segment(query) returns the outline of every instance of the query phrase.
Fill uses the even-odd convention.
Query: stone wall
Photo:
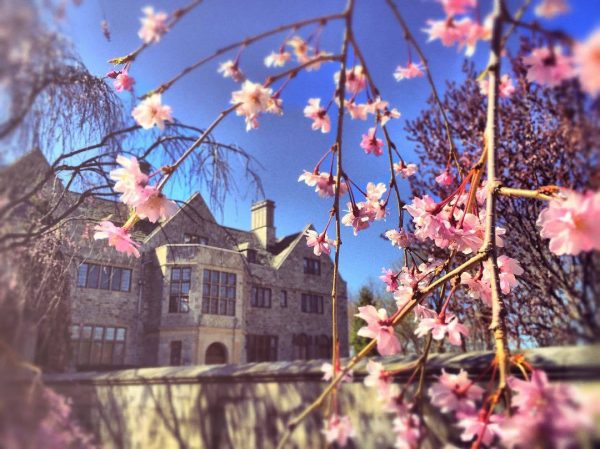
[[[97,437],[103,449],[200,449],[270,449],[275,447],[288,419],[302,410],[304,406],[316,398],[326,385],[321,379],[320,361],[211,366],[151,368],[100,373],[79,373],[45,376],[47,386],[72,398],[76,414]],[[348,448],[381,449],[392,448],[391,417],[382,411],[372,391],[363,386],[364,368],[363,363],[355,371],[354,382],[342,386],[339,396],[341,410],[349,416],[358,433]],[[526,357],[534,366],[545,369],[552,380],[573,383],[583,390],[588,398],[600,400],[600,346],[548,348],[525,351]],[[452,371],[464,368],[475,376],[486,369],[494,356],[490,353],[471,353],[467,354],[440,354],[431,356],[426,378],[430,382],[443,368]],[[316,411],[297,428],[288,448],[317,448],[326,447],[321,432],[323,415]],[[442,447],[447,440],[460,444],[443,419],[429,410],[428,423],[435,433],[434,447]],[[397,369],[409,362],[410,358],[387,358],[384,362],[388,369]],[[600,439],[587,435],[582,443],[582,448],[598,447]],[[405,383],[406,377],[398,376],[396,381]]]

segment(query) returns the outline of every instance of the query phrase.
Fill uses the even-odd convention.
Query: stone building
[[[119,366],[161,366],[326,358],[331,356],[331,285],[333,262],[328,256],[316,257],[305,243],[304,233],[311,225],[294,234],[277,238],[275,230],[275,205],[270,199],[255,203],[251,209],[251,229],[246,231],[223,226],[217,222],[200,194],[196,193],[183,204],[172,218],[156,227],[144,221],[135,227],[134,238],[142,244],[139,259],[124,255],[107,246],[105,241],[93,241],[93,220],[109,217],[116,223],[125,221],[127,212],[120,203],[90,197],[75,213],[89,221],[74,233],[82,238],[75,259],[70,299],[71,321],[72,367],[80,370],[113,368]],[[348,330],[346,283],[339,277],[338,315],[341,355],[348,356]]]

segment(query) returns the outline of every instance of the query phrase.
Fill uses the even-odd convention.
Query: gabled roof
[[[314,229],[312,224],[308,224],[300,233],[292,234],[279,240],[273,248],[278,252],[274,252],[273,263],[273,268],[279,269],[283,263],[302,239],[307,230]]]

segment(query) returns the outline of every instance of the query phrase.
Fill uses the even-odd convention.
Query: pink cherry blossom
[[[132,91],[135,80],[133,77],[129,76],[127,70],[124,70],[117,74],[113,82],[114,87],[117,92],[121,92],[124,90],[128,91]]]
[[[322,380],[327,381],[332,381],[334,374],[333,364],[326,362],[321,365],[321,370],[324,374],[323,375]],[[354,371],[350,370],[342,377],[341,382],[352,382],[353,378],[353,372]],[[339,370],[338,372],[337,374],[339,374]]]
[[[292,47],[294,55],[299,63],[302,64],[307,62],[311,59],[309,58],[308,53],[311,48],[302,38],[298,36],[294,36],[287,41],[288,46]]]
[[[327,112],[324,108],[320,106],[320,98],[312,98],[308,100],[308,105],[304,109],[304,116],[308,118],[313,120],[312,127],[313,131],[314,130],[320,129],[322,133],[329,133],[331,126],[330,119]]]
[[[422,319],[419,323],[415,331],[415,335],[422,337],[426,335],[431,331],[433,339],[438,340],[442,340],[447,335],[449,343],[456,346],[460,346],[462,342],[462,338],[461,335],[468,336],[469,332],[467,327],[457,321],[459,320],[451,313],[447,313],[442,317],[433,311],[430,311],[430,316]]]
[[[102,221],[95,228],[94,240],[108,239],[108,244],[113,247],[119,252],[123,252],[129,255],[133,255],[139,258],[140,254],[137,247],[141,246],[133,240],[127,229],[115,226],[111,221]]]
[[[220,64],[217,71],[222,74],[224,78],[230,78],[236,82],[241,82],[245,80],[245,76],[239,67],[238,63],[231,60],[229,60]]]
[[[266,67],[283,67],[291,58],[290,52],[282,51],[277,52],[272,52],[264,59],[264,63]]]
[[[561,14],[563,14],[569,11],[569,6],[566,0],[543,0],[536,6],[535,11],[535,15],[549,19]]]
[[[383,100],[379,96],[374,99],[369,100],[366,106],[367,112],[370,114],[375,115],[383,113],[388,107],[389,103]]]
[[[385,108],[383,112],[383,113],[380,114],[381,125],[384,126],[386,125],[388,121],[392,119],[396,119],[400,118],[401,114],[396,108],[391,109]]]
[[[330,255],[330,246],[335,246],[335,242],[333,240],[329,239],[326,233],[322,233],[320,234],[313,230],[307,230],[305,234],[307,241],[307,246],[313,248],[313,251],[316,256],[319,256],[323,253]]]
[[[438,20],[428,20],[426,24],[430,27],[422,30],[429,35],[428,42],[430,42],[439,39],[444,46],[451,46],[460,42],[463,38],[463,32],[455,26],[452,19]]]
[[[600,91],[600,29],[596,29],[586,41],[575,46],[574,56],[576,64],[580,83],[584,91],[595,97]]]
[[[148,182],[148,176],[141,171],[137,158],[133,156],[129,159],[122,155],[118,155],[115,161],[123,167],[110,171],[109,177],[116,182],[113,188],[116,192],[122,193],[121,201],[126,204],[134,207],[140,202],[145,200],[146,196],[143,190]]]
[[[415,414],[410,414],[406,413],[395,417],[393,423],[393,430],[396,435],[395,449],[414,449],[419,447],[419,443],[421,439],[421,425],[419,416]]]
[[[401,346],[389,319],[386,310],[382,308],[378,310],[370,305],[358,308],[359,312],[356,316],[366,321],[367,325],[359,329],[356,335],[377,340],[377,349],[380,355],[384,356],[389,355],[393,355],[401,351]]]
[[[403,309],[409,301],[413,300],[414,292],[413,288],[409,286],[401,285],[395,290],[393,295],[398,309]]]
[[[167,24],[168,14],[162,11],[156,12],[150,5],[142,9],[142,10],[145,15],[140,21],[142,25],[138,33],[138,35],[143,42],[147,44],[159,42],[162,36],[168,31]]]
[[[354,119],[366,120],[368,112],[366,104],[357,104],[353,101],[347,101],[343,104],[345,104],[346,109],[350,115],[351,118]]]
[[[523,62],[528,68],[527,77],[528,81],[551,87],[555,87],[561,84],[565,80],[573,77],[575,74],[571,58],[563,55],[561,47],[555,46],[552,50],[547,47],[542,47],[533,49],[531,54],[523,58]]]
[[[481,438],[481,443],[485,446],[490,446],[497,435],[501,434],[501,429],[500,424],[504,419],[499,415],[491,415],[487,421],[482,413],[479,414],[459,414],[458,426],[464,429],[461,435],[461,440],[467,442],[478,439],[483,434]]]
[[[367,155],[372,153],[376,156],[381,156],[383,153],[383,141],[375,136],[376,127],[369,128],[368,134],[362,134],[362,140],[360,145]]]
[[[392,378],[386,374],[383,364],[370,359],[367,363],[366,368],[368,375],[365,377],[363,382],[366,387],[377,389],[379,400],[385,403],[389,403],[392,399],[393,395],[396,393],[392,387]]]
[[[508,74],[504,74],[500,79],[499,86],[499,96],[502,98],[510,98],[515,91],[516,90],[512,80]],[[479,81],[479,85],[481,94],[487,96],[489,92],[489,80],[486,78]]]
[[[394,78],[398,81],[420,77],[424,76],[423,67],[423,63],[414,63],[410,62],[406,67],[398,66],[394,73]]]
[[[258,127],[258,117],[262,112],[281,113],[280,100],[273,97],[273,90],[265,87],[259,83],[256,83],[246,80],[242,83],[241,89],[232,93],[231,103],[240,105],[236,108],[236,115],[245,117],[246,123],[246,130],[254,129]]]
[[[489,281],[485,281],[481,278],[473,277],[469,272],[465,272],[461,274],[461,284],[468,286],[469,292],[469,296],[475,299],[481,299],[486,305],[490,307],[492,306],[491,295],[491,288],[489,284]]]
[[[144,129],[149,129],[156,125],[159,129],[164,130],[165,126],[165,122],[173,122],[171,106],[162,105],[161,96],[160,94],[153,94],[145,99],[132,111],[132,115],[136,122]]]
[[[476,406],[475,402],[481,399],[485,390],[469,380],[467,372],[462,369],[458,374],[449,374],[442,368],[442,374],[438,377],[438,381],[431,386],[428,391],[432,404],[440,409],[441,413],[452,412],[472,412],[476,410]]]
[[[550,201],[548,206],[541,211],[536,223],[541,228],[540,233],[541,237],[550,239],[549,250],[558,255],[576,255],[583,251],[588,251],[600,249],[600,202],[600,192],[590,192],[580,193],[565,189],[560,191],[562,197]]]
[[[358,65],[346,70],[346,80],[345,84],[346,90],[350,93],[355,96],[360,92],[365,89],[367,80],[362,65]],[[339,84],[340,74],[339,71],[334,74],[334,80],[337,86]]]
[[[405,179],[415,174],[418,170],[418,166],[412,163],[406,164],[402,161],[397,162],[399,163],[394,163],[393,166],[394,171],[399,174]]]
[[[378,201],[386,191],[387,189],[386,185],[383,183],[374,184],[372,181],[367,184],[366,191],[367,191],[366,196],[367,200],[372,201]]]
[[[450,169],[445,169],[442,173],[435,178],[435,180],[439,185],[443,186],[447,186],[451,185],[454,181],[454,177],[449,170]]]
[[[332,414],[329,420],[325,421],[324,429],[321,431],[325,436],[327,443],[331,443],[336,442],[341,447],[347,446],[348,439],[355,436],[355,431],[348,416],[339,416],[336,414]]]
[[[327,197],[334,196],[336,188],[336,182],[333,176],[326,172],[317,173],[305,171],[299,178],[297,182],[304,182],[311,187],[315,187],[315,191],[322,197]],[[347,192],[348,188],[346,184],[342,183],[341,185],[340,194],[343,195]]]
[[[372,214],[373,211],[367,207],[365,203],[360,202],[353,205],[350,201],[347,204],[348,209],[346,214],[342,218],[342,223],[346,226],[352,226],[355,237],[358,233],[358,232],[369,227],[370,223],[374,218]]]
[[[471,8],[475,8],[477,5],[477,0],[440,0],[445,12],[449,16],[467,13]]]
[[[147,199],[144,201],[136,205],[135,210],[139,217],[143,219],[148,219],[149,222],[155,223],[160,220],[163,221],[168,219],[174,215],[177,211],[177,204],[167,198],[155,187],[148,186],[144,189],[147,193]]]
[[[497,262],[499,271],[499,282],[502,293],[509,294],[511,289],[519,285],[516,276],[523,275],[524,271],[517,260],[504,255],[502,255],[497,258]],[[483,280],[489,282],[491,274],[491,266],[488,262],[484,263]]]
[[[392,271],[394,270],[382,268],[382,275],[378,278],[386,284],[386,291],[391,292],[395,291],[399,287],[398,280],[399,273]]]
[[[466,47],[466,56],[472,56],[475,51],[478,40],[489,40],[491,36],[491,28],[485,24],[483,25],[466,17],[454,23],[459,30],[461,34],[459,42],[459,49]]]
[[[402,229],[399,231],[395,229],[385,231],[385,235],[390,241],[393,246],[397,246],[400,248],[405,248],[409,246],[412,239],[412,234]]]
[[[531,378],[527,381],[509,377],[508,384],[513,391],[512,404],[516,410],[509,419],[504,422],[501,435],[502,441],[506,447],[540,447],[551,441],[553,447],[578,447],[577,440],[577,434],[584,430],[590,431],[593,427],[593,420],[591,414],[586,413],[583,402],[574,388],[565,384],[550,384],[545,373],[536,369],[531,372]]]

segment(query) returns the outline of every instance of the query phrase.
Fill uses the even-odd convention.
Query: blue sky
[[[278,237],[301,230],[306,223],[313,223],[319,229],[325,225],[331,201],[321,199],[297,179],[303,169],[312,170],[316,162],[333,142],[334,135],[311,131],[309,120],[303,117],[302,111],[309,97],[331,98],[335,64],[330,64],[319,71],[301,74],[283,91],[284,116],[263,116],[258,130],[246,132],[242,117],[229,116],[214,133],[217,140],[240,145],[260,161],[265,168],[261,172],[266,196],[276,202],[276,224]],[[157,44],[144,52],[129,71],[136,79],[136,95],[157,87],[189,64],[223,46],[278,25],[343,10],[346,0],[262,0],[253,2],[238,0],[205,0]],[[383,0],[356,0],[355,25],[357,38],[384,98],[401,111],[403,117],[389,129],[406,161],[414,161],[412,145],[406,141],[403,130],[404,120],[416,117],[429,94],[429,86],[423,78],[396,83],[392,74],[398,64],[406,65],[407,53],[401,31],[387,9]],[[111,68],[107,60],[127,53],[139,45],[137,34],[142,7],[150,4],[156,8],[170,11],[186,4],[185,0],[153,1],[85,0],[81,6],[71,8],[64,29],[92,73],[102,75]],[[234,51],[198,69],[164,94],[163,102],[172,106],[175,118],[200,127],[208,125],[229,103],[231,92],[238,85],[216,73],[219,62],[236,56]],[[349,228],[343,229],[343,239],[341,271],[352,292],[380,273],[381,268],[399,262],[400,252],[377,236],[395,225],[392,217],[386,222],[377,222],[355,238]],[[425,34],[419,31],[428,18],[442,18],[442,8],[433,0],[397,0],[398,4],[416,36],[421,40],[439,88],[443,91],[445,79],[462,79],[463,55],[452,48],[444,48],[439,43],[425,44]],[[361,134],[367,131],[369,122],[349,122],[344,137],[345,167],[352,179],[362,186],[369,181],[387,182],[389,175],[386,157],[365,156],[359,145]],[[600,24],[600,0],[571,0],[573,12],[550,23],[554,27],[561,27],[580,39]],[[285,37],[283,33],[249,47],[241,56],[241,68],[249,79],[262,82],[269,71],[261,64],[265,55],[278,48]],[[228,226],[250,229],[250,203],[256,198],[251,195],[230,197],[226,203],[221,221]],[[322,37],[322,49],[334,52],[340,51],[341,24],[330,23]],[[184,199],[199,186],[178,186],[169,193],[178,199]],[[485,45],[480,45],[473,59],[478,67],[483,67],[487,58]],[[109,21],[112,37],[108,43],[102,35],[99,23],[104,18]],[[404,198],[409,199],[408,187],[404,182],[400,187]],[[306,37],[314,28],[308,27],[299,34]],[[123,100],[129,105],[131,98],[122,93]],[[483,5],[491,4],[491,0],[481,0]],[[240,179],[239,183],[243,188],[246,180]]]

